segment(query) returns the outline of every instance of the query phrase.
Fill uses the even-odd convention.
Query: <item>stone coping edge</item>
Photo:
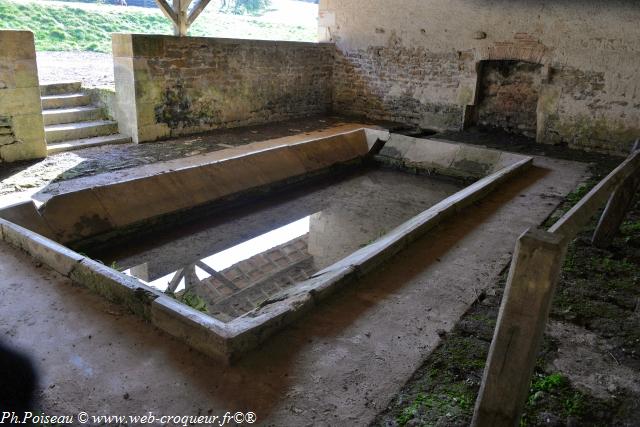
[[[200,351],[225,363],[231,363],[243,354],[256,347],[275,332],[311,310],[313,306],[346,284],[366,274],[396,254],[447,218],[483,198],[503,182],[532,165],[532,158],[528,157],[479,180],[405,222],[374,242],[317,273],[307,281],[302,282],[290,293],[284,293],[281,298],[272,298],[257,309],[244,316],[225,323],[185,305],[129,276],[104,265],[36,233],[6,220],[0,218],[0,230],[3,240],[11,245],[28,253],[34,258],[75,282],[82,285],[114,302],[122,304],[157,327]]]

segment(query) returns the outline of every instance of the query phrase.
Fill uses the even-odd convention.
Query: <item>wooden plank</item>
[[[530,229],[518,239],[510,271],[486,365],[473,417],[472,425],[476,427],[510,427],[517,426],[528,395],[531,377],[545,328],[556,284],[566,251],[567,245],[562,236],[553,234],[540,229]]]
[[[574,238],[577,234],[589,221],[596,213],[599,208],[604,204],[616,188],[629,177],[637,172],[640,167],[640,150],[633,153],[604,179],[599,183],[571,209],[556,222],[549,230],[549,232],[563,235],[570,240]]]
[[[172,22],[174,26],[174,28],[177,24],[177,20],[178,20],[177,16],[175,12],[172,8],[167,2],[166,0],[155,0],[161,10]]]
[[[189,14],[187,24],[190,27],[200,14],[210,2],[210,0],[200,0],[197,5],[196,5]]]
[[[625,217],[626,212],[630,209],[634,196],[640,185],[640,169],[624,181],[611,195],[592,238],[592,243],[599,248],[605,248],[609,246],[619,229]],[[635,144],[632,152],[637,151],[640,147],[640,139]]]

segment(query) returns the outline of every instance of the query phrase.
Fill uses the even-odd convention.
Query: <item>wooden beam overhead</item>
[[[210,0],[199,0],[199,1],[192,10],[189,14],[189,16],[187,22],[187,26],[190,26],[210,2]]]
[[[177,15],[173,9],[167,2],[166,0],[156,0],[156,2],[164,14],[171,20],[174,25],[177,25],[178,19]]]

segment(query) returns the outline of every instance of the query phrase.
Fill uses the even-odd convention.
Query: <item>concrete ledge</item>
[[[75,282],[81,284],[111,301],[125,305],[131,311],[139,315],[148,320],[151,318],[151,305],[154,299],[163,296],[161,292],[142,283],[136,279],[115,270],[88,258],[84,258],[81,262],[76,265],[70,273],[68,277]]]
[[[415,138],[402,135],[391,134],[388,141],[379,153],[381,159],[409,168],[415,168],[448,176],[471,179],[481,178],[526,158],[526,156],[475,146],[450,142],[434,139]]]
[[[208,355],[212,356],[225,362],[229,362],[231,357],[228,336],[228,327],[224,323],[175,300],[167,296],[163,295],[153,301],[151,305],[151,322],[158,328],[183,341],[194,348]]]
[[[225,157],[218,158],[199,164],[186,166],[146,176],[91,188],[86,188],[54,196],[43,203],[39,208],[40,215],[54,232],[57,240],[64,243],[72,242],[125,227],[169,213],[194,208],[236,193],[311,173],[339,164],[362,158],[369,152],[369,143],[377,137],[373,134],[367,135],[363,129],[320,138],[284,143],[254,145],[250,147],[241,147],[227,152]]]
[[[85,257],[51,240],[25,228],[4,219],[0,219],[0,225],[3,240],[13,246],[29,253],[32,257],[45,264],[64,276],[68,276],[75,266],[85,258]]]

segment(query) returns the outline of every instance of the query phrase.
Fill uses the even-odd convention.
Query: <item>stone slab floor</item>
[[[571,190],[586,177],[586,164],[537,156],[533,170],[508,182],[473,208],[444,223],[375,274],[344,290],[231,367],[225,367],[191,350],[149,324],[77,286],[5,244],[0,245],[0,337],[29,352],[40,370],[40,404],[47,414],[75,414],[80,410],[93,414],[132,415],[153,412],[158,415],[222,414],[239,410],[255,412],[261,425],[365,425],[371,422],[436,347],[443,332],[449,331],[482,291],[495,283],[510,259],[516,238],[529,227],[541,224]]]

